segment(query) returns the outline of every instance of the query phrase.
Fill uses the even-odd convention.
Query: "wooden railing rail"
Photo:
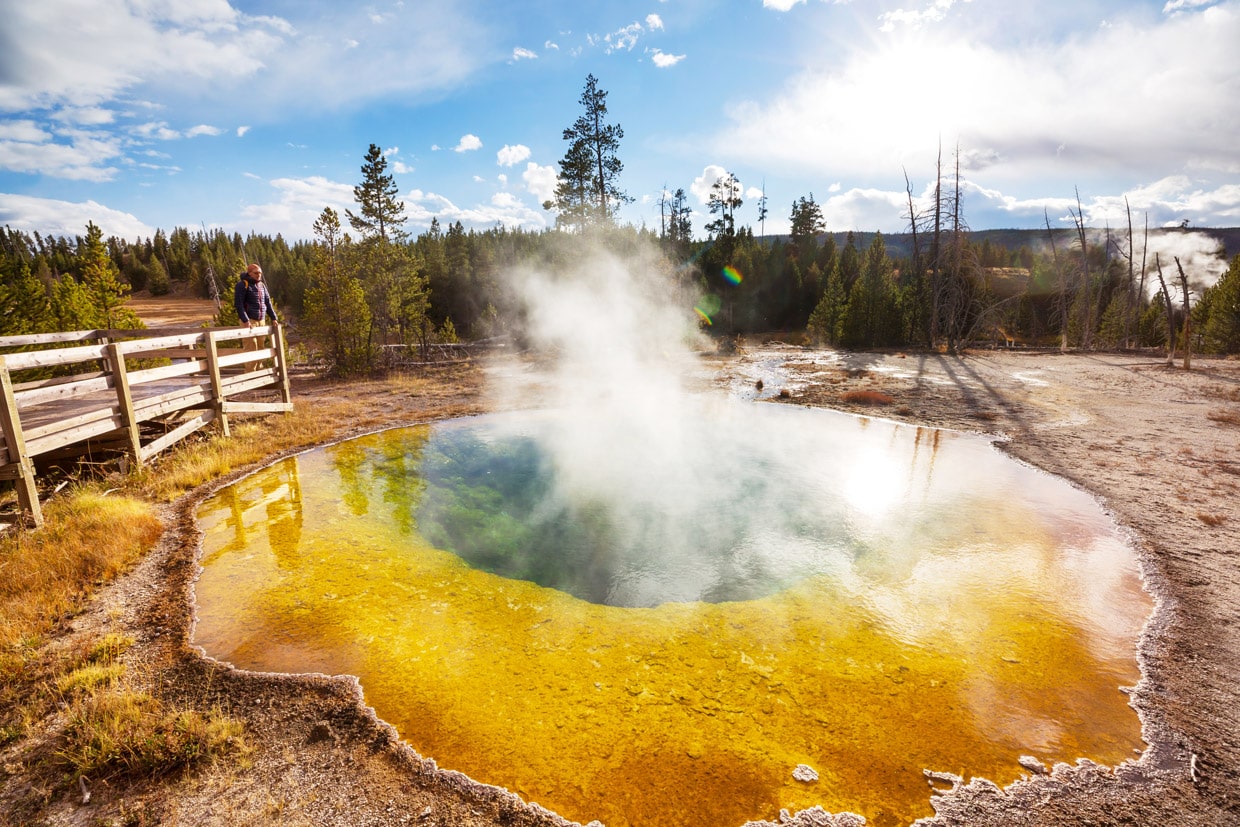
[[[0,479],[15,480],[20,506],[37,526],[43,522],[36,484],[35,458],[84,447],[97,438],[120,439],[130,460],[139,465],[213,421],[229,436],[229,413],[291,411],[287,356],[282,327],[274,325],[250,328],[162,328],[151,330],[96,330],[0,337]],[[228,399],[244,393],[271,388],[279,394],[279,402]],[[143,445],[142,424],[154,421],[164,424],[165,432]],[[81,372],[47,378],[28,378],[51,369],[63,372],[81,366]],[[15,382],[13,374],[26,371],[27,381]]]

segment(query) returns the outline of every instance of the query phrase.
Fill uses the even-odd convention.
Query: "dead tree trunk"
[[[1059,284],[1059,300],[1061,320],[1061,327],[1060,346],[1061,352],[1066,352],[1068,348],[1068,309],[1066,283],[1063,271],[1059,261],[1053,231],[1049,223],[1049,217],[1047,212],[1044,208],[1044,216],[1048,232],[1048,237],[1051,245],[1053,265],[1055,269]]]
[[[1183,292],[1184,320],[1182,341],[1184,353],[1184,370],[1191,370],[1191,357],[1192,351],[1191,328],[1190,293],[1187,277],[1177,255],[1175,259]]]
[[[1081,338],[1081,347],[1088,350],[1092,342],[1093,313],[1092,308],[1092,291],[1090,287],[1090,276],[1088,260],[1088,248],[1082,208],[1080,203],[1079,188],[1076,192],[1077,210],[1073,215],[1081,249],[1081,257],[1082,275],[1081,288],[1084,299],[1083,316],[1083,326]]]
[[[1172,365],[1174,361],[1175,339],[1174,329],[1173,308],[1168,289],[1164,278],[1158,252],[1155,256],[1155,265],[1164,300],[1166,316],[1167,334],[1167,365]]]

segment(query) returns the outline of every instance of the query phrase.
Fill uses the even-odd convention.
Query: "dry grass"
[[[1207,418],[1218,423],[1236,426],[1240,426],[1240,411],[1228,409],[1220,409],[1211,411],[1206,414]]]
[[[854,404],[877,406],[881,406],[894,404],[894,398],[882,392],[871,390],[856,390],[843,393],[840,397],[841,401]]]
[[[84,488],[49,502],[45,510],[46,525],[38,531],[19,531],[0,538],[0,678],[8,679],[24,662],[30,650],[36,647],[59,619],[78,610],[97,584],[105,583],[132,564],[156,541],[163,527],[149,504],[127,496],[106,496],[95,488]]]
[[[204,714],[194,710],[171,710],[151,695],[121,687],[91,692],[75,701],[68,709],[64,747],[57,754],[74,776],[159,775],[202,761],[209,760],[234,752],[246,753],[242,725],[215,709]]]
[[[1227,521],[1227,515],[1206,513],[1199,512],[1196,517],[1203,523],[1209,526],[1214,527],[1221,525]]]
[[[97,484],[83,484],[49,499],[44,506],[45,525],[40,530],[16,530],[0,536],[0,745],[54,728],[58,733],[56,759],[41,764],[53,786],[90,773],[91,777],[128,774],[157,775],[212,757],[246,752],[240,724],[204,702],[176,708],[131,683],[121,659],[133,639],[114,634],[80,640],[57,634],[63,620],[80,611],[96,588],[122,573],[151,549],[163,530],[154,503],[170,500],[206,482],[276,454],[336,439],[350,432],[401,423],[429,403],[439,416],[472,413],[468,390],[474,380],[467,367],[435,373],[314,388],[315,395],[290,414],[233,422],[231,438],[205,434],[160,457],[156,463],[122,478],[110,477],[111,496]]]

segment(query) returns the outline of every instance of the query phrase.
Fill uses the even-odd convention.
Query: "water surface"
[[[657,433],[584,423],[552,412],[482,417],[378,434],[289,458],[219,491],[198,510],[204,538],[195,640],[211,655],[252,670],[357,674],[369,704],[423,755],[580,821],[622,825],[736,824],[814,805],[860,813],[877,825],[903,824],[932,813],[924,768],[1009,783],[1023,773],[1016,759],[1123,761],[1141,747],[1139,723],[1120,689],[1139,680],[1134,643],[1152,604],[1141,588],[1133,554],[1095,502],[1076,488],[1008,459],[982,438],[784,406],[703,403]],[[791,777],[797,764],[813,766],[820,780],[806,784]]]

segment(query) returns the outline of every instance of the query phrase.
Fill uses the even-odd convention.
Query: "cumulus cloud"
[[[244,137],[250,130],[252,126],[246,125],[242,125],[237,128],[236,133],[237,137]]]
[[[646,28],[652,31],[664,29],[664,24],[659,14],[651,13],[645,18]]]
[[[659,68],[668,68],[677,64],[687,56],[683,54],[679,55],[667,54],[656,48],[651,50],[652,61]]]
[[[459,142],[452,150],[459,153],[477,150],[483,146],[481,139],[477,136],[472,134],[467,134],[462,136]]]
[[[112,180],[119,171],[117,165],[124,154],[123,142],[118,137],[86,131],[69,130],[55,136],[34,121],[24,119],[0,124],[0,170],[31,174],[41,174],[63,179],[99,182]]]
[[[537,59],[538,55],[536,52],[522,47],[517,47],[513,49],[512,58],[513,61],[517,61],[525,59]]]
[[[113,123],[115,119],[115,114],[112,110],[101,107],[65,107],[51,114],[51,118],[56,121],[75,124],[83,126],[100,126]]]
[[[509,167],[513,166],[529,158],[531,154],[530,147],[519,144],[513,146],[507,145],[503,146],[497,153],[497,162],[500,166]]]
[[[268,232],[278,232],[288,239],[307,239],[313,236],[313,223],[321,214],[324,208],[330,206],[342,216],[345,210],[355,208],[352,185],[333,181],[320,175],[302,178],[277,178],[268,182],[276,192],[278,200],[244,206],[237,220],[230,225],[224,225],[224,229],[243,233],[256,226],[270,228]]]
[[[185,137],[192,138],[204,135],[209,136],[217,136],[222,134],[222,130],[213,126],[203,124],[192,127],[184,133]]]
[[[959,27],[949,33],[936,26],[887,36],[840,56],[813,55],[807,68],[770,96],[731,108],[732,128],[719,130],[715,153],[807,174],[897,177],[901,167],[931,170],[939,142],[966,148],[965,161],[1002,180],[1084,182],[1117,172],[1154,177],[1187,169],[1219,168],[1235,162],[1233,135],[1240,133],[1240,73],[1235,72],[1234,44],[1240,41],[1240,4],[1232,2],[1151,22],[1123,20],[1052,45],[1031,38],[1005,46]],[[944,77],[970,78],[970,94],[950,97],[908,94],[909,78],[921,76],[929,65]],[[996,117],[993,101],[1018,101]],[[1177,54],[1176,61],[1149,61],[1152,54]],[[899,102],[889,106],[874,106],[875,101]]]
[[[728,171],[721,166],[712,164],[705,167],[701,175],[694,179],[690,187],[690,192],[698,198],[700,203],[704,205],[709,203],[712,187],[722,178],[728,175]],[[739,179],[736,184],[740,186]]]
[[[38,232],[44,235],[71,238],[83,234],[87,223],[91,222],[100,227],[105,237],[112,236],[131,239],[153,236],[155,230],[131,214],[106,207],[94,201],[73,202],[0,192],[0,224],[28,233]]]
[[[522,179],[528,191],[536,197],[540,204],[546,201],[554,199],[558,179],[556,166],[542,166],[530,161],[522,175]]]

